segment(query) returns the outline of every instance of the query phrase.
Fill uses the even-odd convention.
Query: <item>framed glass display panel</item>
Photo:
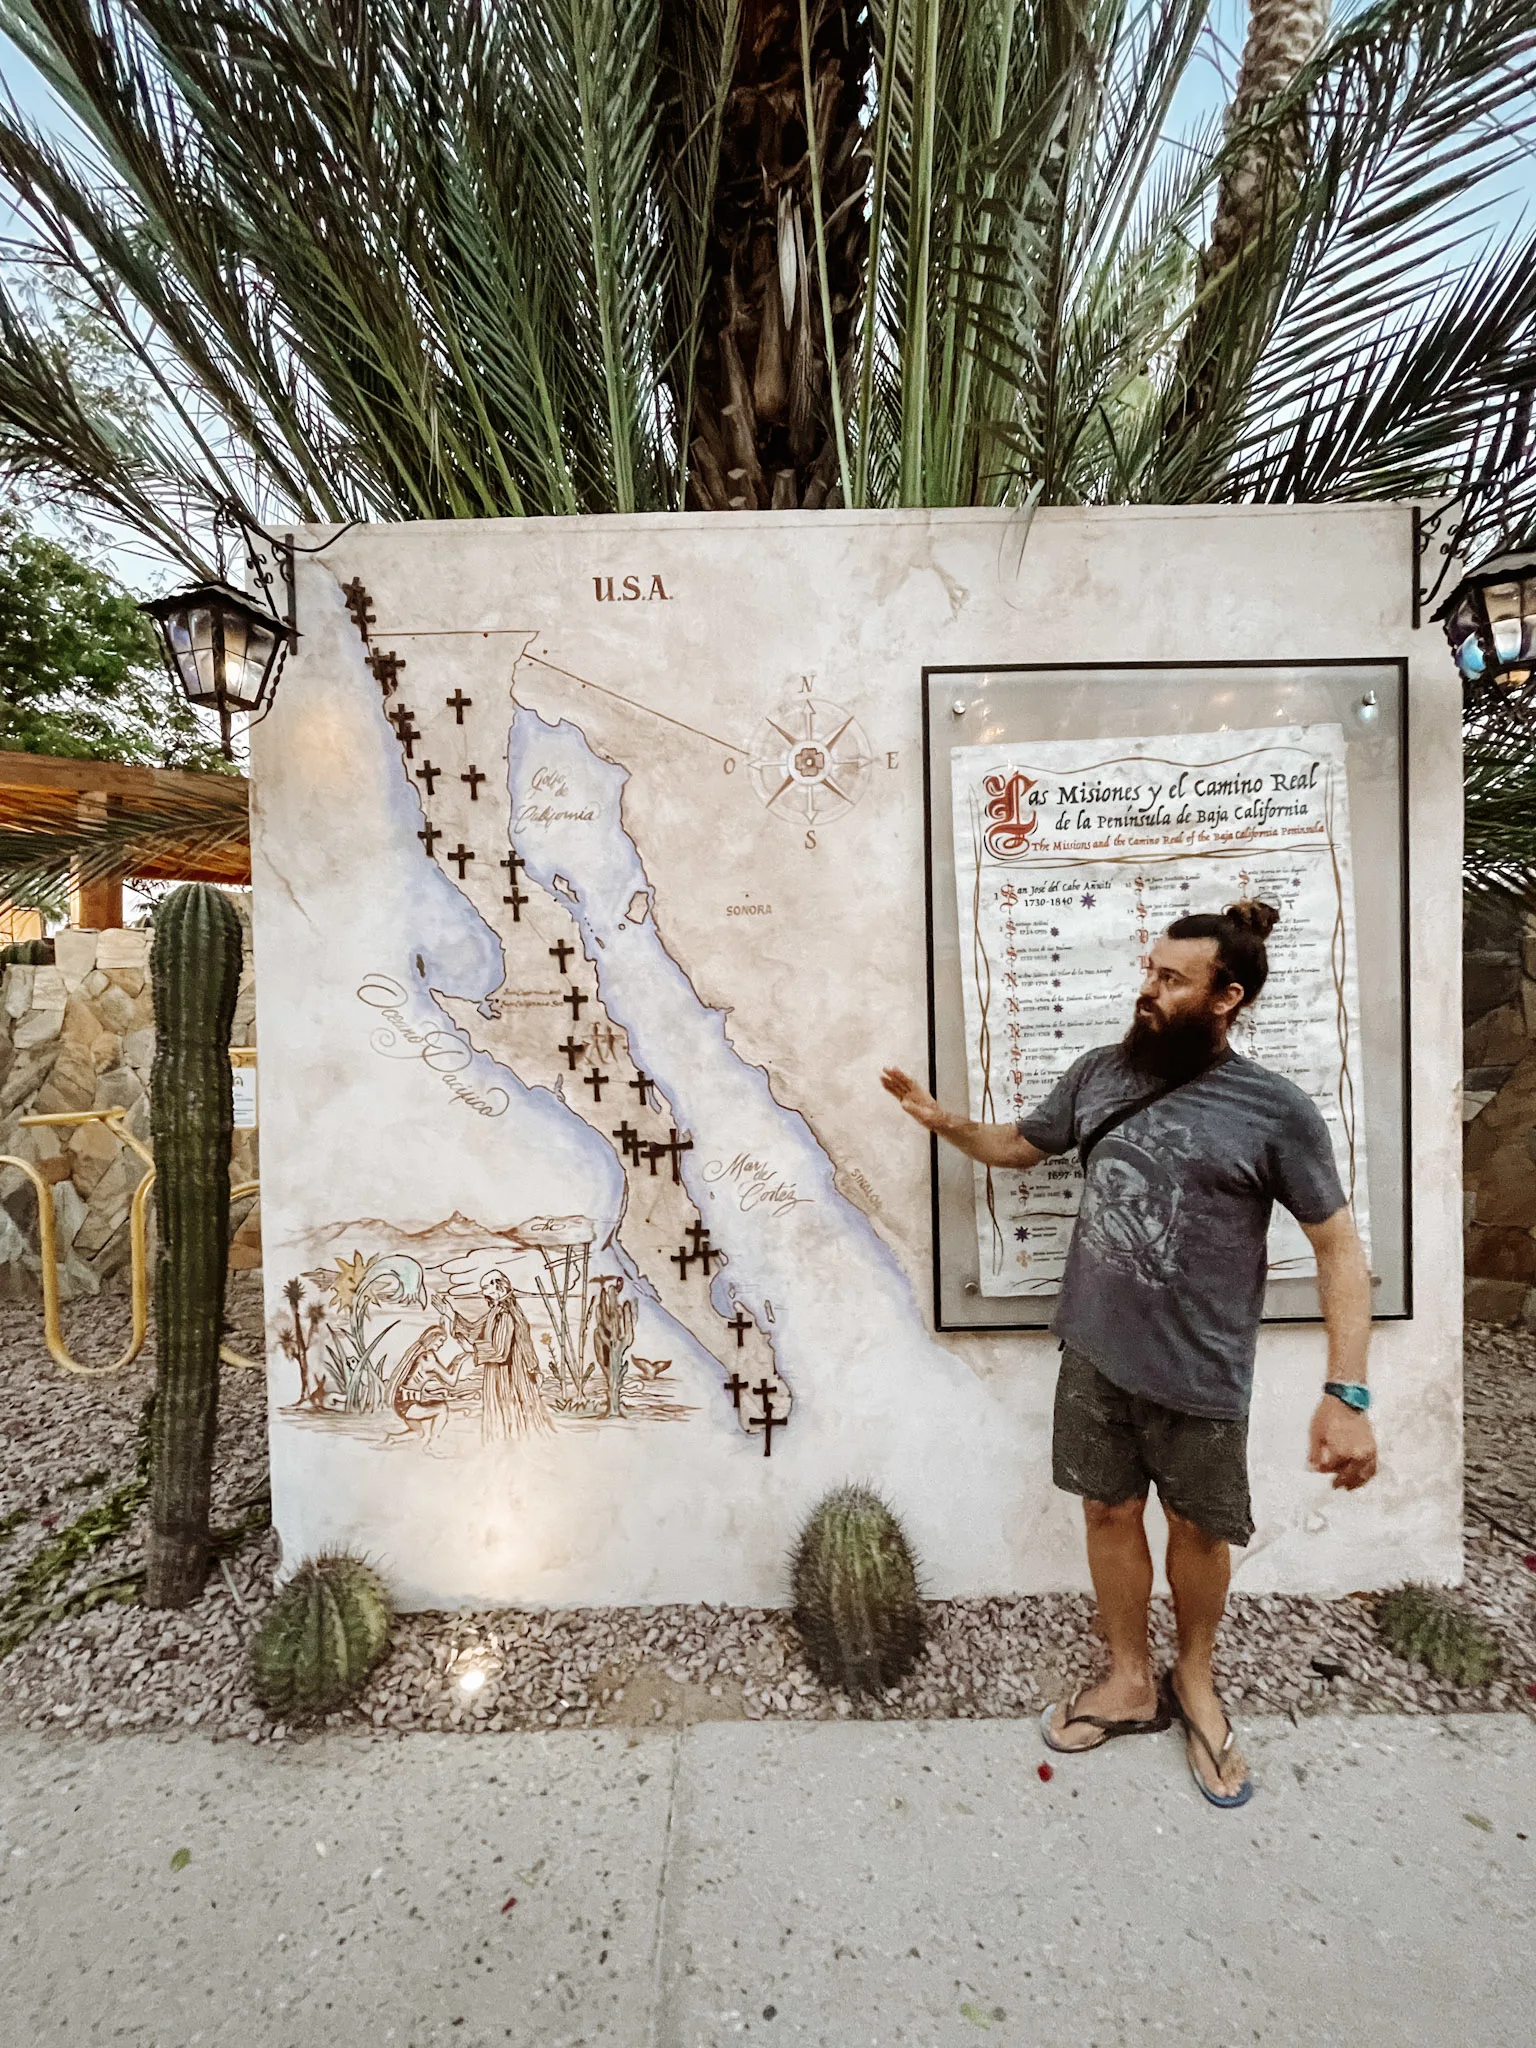
[[[1129,1023],[1147,948],[1175,917],[1256,896],[1278,907],[1266,991],[1232,1036],[1235,1049],[1295,1079],[1323,1113],[1345,1190],[1368,1247],[1377,1318],[1412,1314],[1406,871],[1406,666],[1396,660],[1332,660],[1301,663],[1006,665],[923,671],[931,1086],[941,1101],[983,1121],[1010,1122],[1040,1100],[1081,1052],[1119,1039]],[[1030,1174],[987,1172],[935,1140],[933,1170],[935,1324],[942,1329],[1030,1329],[1050,1323],[1081,1184],[1074,1154],[1043,1163]],[[1270,1236],[1266,1320],[1311,1321],[1320,1315],[1311,1250],[1294,1219],[1277,1208]],[[1156,1190],[1127,1192],[1129,1230],[1157,1230]]]

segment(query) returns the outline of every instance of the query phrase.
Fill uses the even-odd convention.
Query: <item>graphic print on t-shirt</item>
[[[1155,1282],[1168,1282],[1176,1276],[1180,1189],[1168,1165],[1128,1139],[1117,1136],[1104,1140],[1096,1150],[1081,1202],[1077,1229],[1086,1249],[1100,1266]]]
[[[1319,1224],[1346,1203],[1328,1127],[1313,1102],[1294,1082],[1238,1053],[1154,1101],[1146,1077],[1129,1068],[1122,1048],[1111,1045],[1084,1054],[1021,1123],[1022,1134],[1049,1157],[1070,1157],[1107,1116],[1133,1104],[1132,1114],[1094,1148],[1052,1328],[1117,1385],[1185,1413],[1232,1418],[1246,1411],[1266,1273],[1266,1239],[1273,1208],[1285,1209],[1298,1226]]]

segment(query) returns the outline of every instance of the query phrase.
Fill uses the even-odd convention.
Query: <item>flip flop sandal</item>
[[[1187,1738],[1193,1737],[1204,1752],[1219,1783],[1228,1757],[1235,1743],[1235,1732],[1227,1715],[1227,1733],[1219,1752],[1213,1749],[1205,1735],[1190,1719],[1181,1706],[1170,1671],[1164,1681],[1166,1700],[1172,1717],[1179,1721]],[[1233,1809],[1244,1806],[1253,1796],[1254,1787],[1251,1777],[1247,1777],[1235,1793],[1225,1794],[1214,1792],[1206,1782],[1186,1748],[1186,1759],[1192,1780],[1207,1802],[1218,1808]]]
[[[1079,1745],[1064,1744],[1053,1737],[1050,1724],[1057,1709],[1055,1702],[1044,1710],[1040,1722],[1042,1736],[1048,1748],[1061,1754],[1085,1754],[1118,1737],[1161,1732],[1170,1726],[1172,1717],[1165,1703],[1159,1698],[1157,1713],[1150,1719],[1113,1720],[1090,1714],[1077,1714],[1076,1707],[1088,1688],[1084,1687],[1071,1699],[1061,1731],[1075,1725],[1089,1725],[1100,1731],[1098,1740]]]

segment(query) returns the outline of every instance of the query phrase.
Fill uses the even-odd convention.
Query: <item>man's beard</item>
[[[1221,1019],[1207,1009],[1162,1022],[1139,1002],[1131,1025],[1121,1044],[1127,1064],[1136,1073],[1164,1082],[1180,1082],[1191,1078],[1210,1065],[1222,1048],[1224,1034]]]

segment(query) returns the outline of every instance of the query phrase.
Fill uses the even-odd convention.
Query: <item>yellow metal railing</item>
[[[19,1120],[23,1127],[101,1123],[144,1162],[148,1170],[134,1191],[129,1208],[131,1329],[128,1347],[111,1365],[93,1366],[76,1361],[64,1343],[60,1318],[56,1221],[52,1187],[32,1162],[10,1155],[0,1155],[0,1166],[15,1166],[30,1180],[38,1197],[40,1273],[45,1339],[52,1358],[65,1371],[84,1376],[110,1376],[126,1369],[141,1353],[148,1331],[147,1206],[156,1176],[152,1152],[125,1126],[126,1110],[121,1107],[29,1115]],[[220,1360],[245,1369],[261,1370],[261,1365],[226,1346],[220,1346]],[[230,1188],[231,1201],[259,1194],[259,1181],[248,1181]]]

